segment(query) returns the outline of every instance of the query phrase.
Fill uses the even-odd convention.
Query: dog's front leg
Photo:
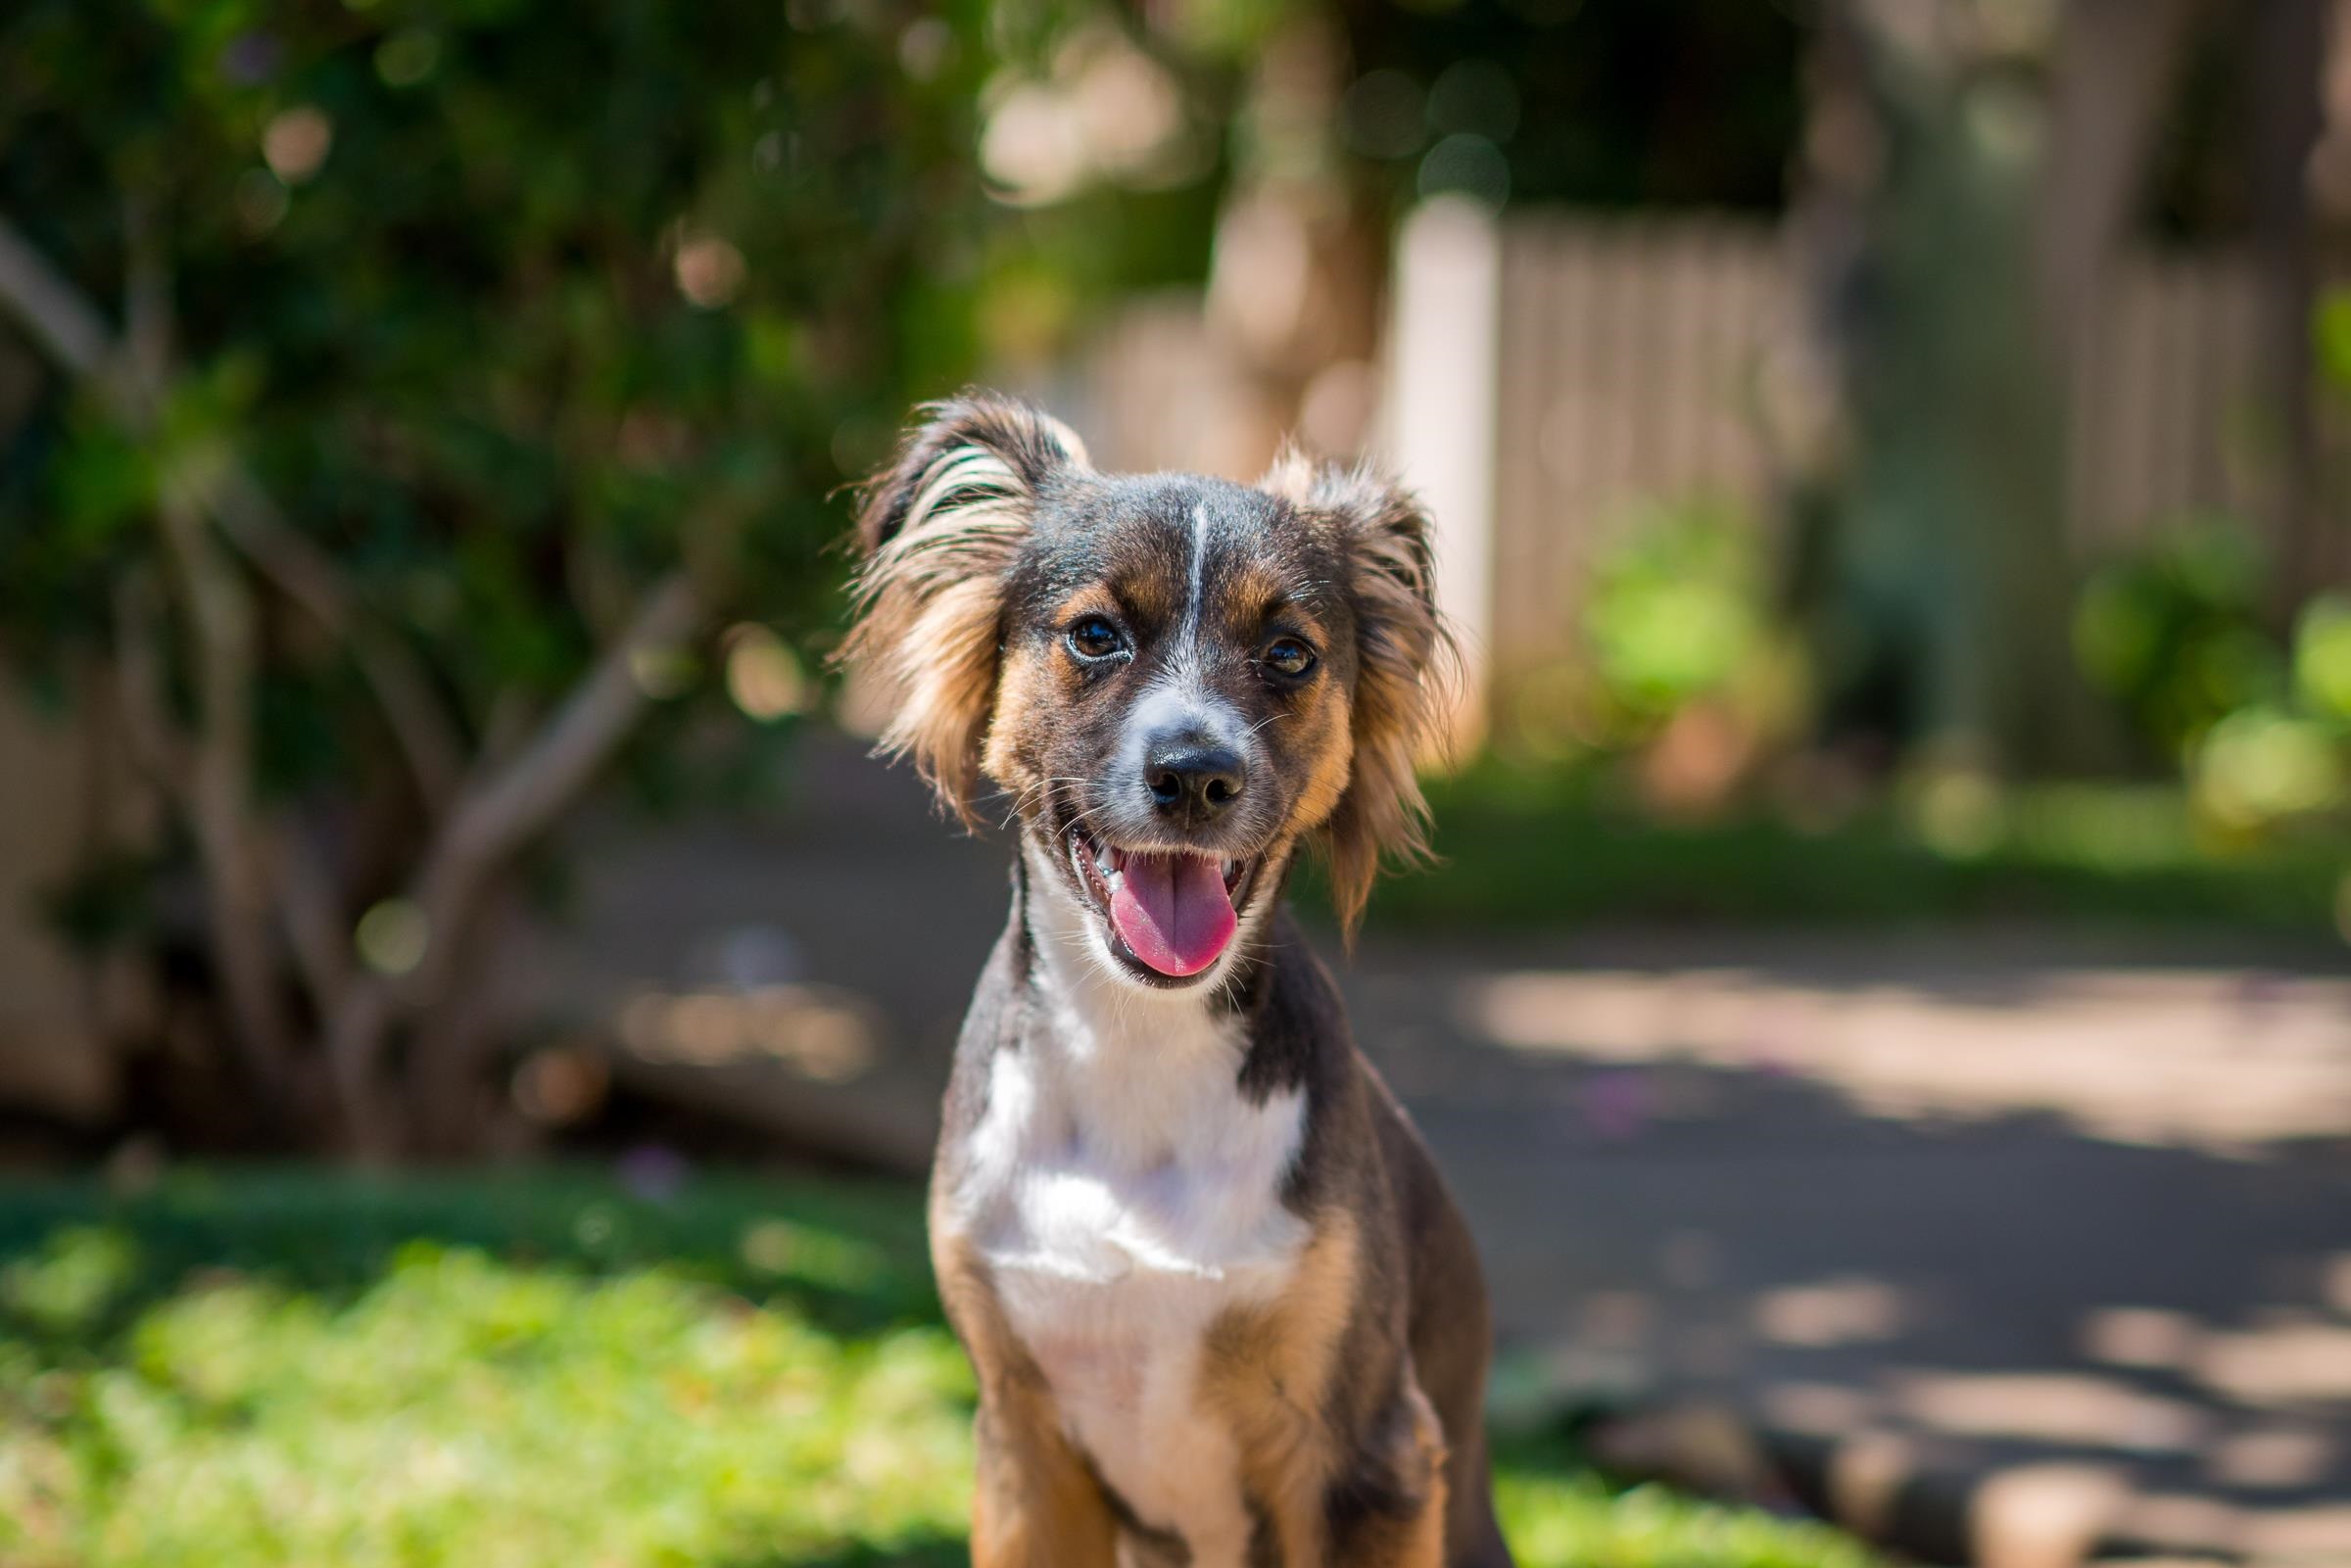
[[[1113,1568],[1116,1549],[1116,1521],[1098,1481],[1057,1428],[1044,1402],[1009,1387],[984,1393],[977,1428],[978,1471],[971,1544],[973,1568]]]
[[[1446,1568],[1446,1518],[1448,1497],[1444,1440],[1435,1412],[1407,1368],[1398,1391],[1378,1424],[1373,1442],[1321,1494],[1319,1524],[1329,1532],[1321,1550],[1322,1560],[1352,1568]]]
[[[933,1259],[946,1312],[974,1366],[981,1394],[975,1428],[977,1470],[971,1544],[973,1568],[1115,1568],[1117,1527],[1110,1503],[1091,1468],[1064,1436],[1048,1388],[1038,1368],[1005,1322],[986,1269],[964,1246],[950,1215],[936,1206],[932,1216]]]

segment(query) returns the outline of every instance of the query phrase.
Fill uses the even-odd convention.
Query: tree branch
[[[253,820],[252,784],[254,639],[253,608],[245,584],[221,557],[185,497],[168,490],[161,501],[163,535],[180,587],[195,650],[195,684],[201,720],[188,795],[190,823],[207,875],[211,945],[232,1020],[233,1048],[243,1057],[256,1089],[281,1117],[287,1110],[290,1040],[269,935],[268,888]]]
[[[468,789],[439,839],[423,886],[429,912],[436,884],[459,885],[511,855],[539,833],[585,786],[650,702],[639,679],[639,664],[693,638],[705,616],[702,598],[686,573],[678,570],[659,582],[642,598],[627,633],[607,650],[520,752]]]
[[[207,506],[231,544],[279,590],[343,641],[373,690],[427,808],[437,814],[451,806],[462,778],[461,746],[420,662],[399,640],[384,633],[357,602],[341,572],[324,552],[285,521],[272,500],[246,469],[232,461],[218,466],[205,486]]]
[[[464,796],[435,837],[410,893],[426,919],[427,947],[416,969],[394,984],[373,974],[356,977],[329,1028],[329,1051],[336,1071],[349,1083],[368,1082],[396,1016],[436,1000],[461,961],[478,900],[503,867],[580,794],[650,704],[637,672],[642,660],[694,638],[709,614],[701,595],[682,569],[661,580],[644,595],[624,637],[607,648],[552,716],[510,760],[495,765]]]
[[[320,849],[291,813],[278,824],[271,845],[280,890],[280,921],[316,1017],[327,1020],[340,1008],[351,979],[349,930],[336,884]]]
[[[2144,181],[2145,168],[2199,0],[2072,0],[2062,8],[2051,67],[2050,104],[2033,247],[2039,309],[2069,371],[2095,330],[2098,282],[2117,241],[2125,234]]]
[[[368,1162],[385,1158],[393,1152],[375,1070],[382,1032],[388,1021],[390,999],[379,976],[353,971],[349,922],[322,849],[291,814],[280,826],[273,841],[282,894],[281,920],[303,982],[311,997],[331,1085],[352,1152]]]
[[[437,813],[450,806],[463,774],[456,731],[419,662],[405,645],[373,624],[330,558],[287,523],[265,491],[233,454],[222,453],[200,474],[186,477],[197,499],[238,550],[278,589],[345,642],[375,695],[427,807]],[[122,417],[143,424],[147,406],[160,401],[162,366],[151,348],[137,356],[141,383],[135,387],[121,379],[118,345],[105,319],[84,294],[54,269],[4,217],[0,217],[0,310],[15,317],[53,360],[76,376],[97,381]],[[134,257],[134,281],[127,292],[142,322],[153,322],[159,313],[151,258]],[[134,242],[146,218],[133,211]],[[139,240],[133,251],[150,251],[151,243]]]
[[[509,758],[500,749],[463,780],[456,732],[411,652],[372,624],[332,560],[287,524],[264,490],[230,453],[166,477],[167,537],[184,584],[200,648],[198,685],[207,708],[206,745],[196,753],[189,811],[208,856],[216,858],[215,894],[231,1004],[243,1015],[265,1000],[240,979],[250,956],[260,845],[243,822],[245,801],[228,766],[248,736],[229,686],[250,632],[251,604],[193,521],[191,506],[209,512],[229,544],[268,581],[350,644],[438,822],[413,894],[427,918],[428,947],[416,971],[399,980],[350,971],[321,940],[335,917],[319,886],[294,886],[289,928],[307,983],[330,1014],[323,1020],[329,1063],[347,1107],[364,1111],[376,1062],[398,1017],[436,997],[443,981],[457,971],[475,907],[500,871],[582,793],[650,704],[639,674],[644,661],[696,636],[709,610],[687,571],[675,571],[644,594],[627,630]],[[100,313],[0,216],[0,313],[12,314],[60,367],[97,383],[123,417],[137,423],[163,389],[126,383],[117,343]],[[151,641],[125,647],[125,706],[167,728]],[[281,1039],[263,1020],[239,1030],[249,1048]],[[127,631],[146,633],[133,614],[152,605],[127,596],[120,601]],[[279,867],[298,882],[320,868],[299,864]],[[381,1127],[355,1128],[363,1146],[381,1137]]]
[[[163,795],[185,804],[185,785],[191,770],[184,740],[172,724],[165,697],[156,627],[158,609],[152,573],[136,566],[116,583],[114,594],[118,692],[127,746],[140,770]]]
[[[103,372],[113,355],[112,334],[105,320],[79,290],[54,270],[10,223],[0,217],[0,305],[19,320],[45,354],[75,375],[94,378]]]
[[[159,402],[162,389],[168,384],[174,316],[168,267],[151,202],[140,196],[130,194],[122,202],[126,248],[123,347],[134,382],[151,405]]]

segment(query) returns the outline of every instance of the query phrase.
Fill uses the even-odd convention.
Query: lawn
[[[968,1369],[939,1319],[923,1259],[917,1196],[905,1188],[689,1175],[651,1160],[612,1176],[587,1170],[369,1179],[311,1172],[178,1173],[131,1198],[82,1183],[0,1187],[0,1561],[12,1568],[127,1568],[131,1565],[657,1565],[692,1568],[961,1562],[970,1475]],[[1826,1529],[1705,1505],[1649,1487],[1621,1494],[1584,1470],[1557,1437],[1504,1444],[1499,1484],[1511,1535],[1528,1568],[1865,1568],[1866,1554]]]

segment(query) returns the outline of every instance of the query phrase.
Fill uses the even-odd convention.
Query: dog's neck
[[[1264,928],[1279,898],[1276,884],[1253,902],[1218,971],[1200,984],[1174,991],[1155,991],[1113,974],[1094,925],[1038,845],[1024,835],[1016,900],[1034,954],[1029,980],[1036,1026],[1028,1032],[1028,1045],[1038,1054],[1034,1069],[1053,1077],[1085,1137],[1105,1143],[1107,1151],[1146,1162],[1163,1153],[1169,1127],[1183,1124],[1183,1111],[1232,1102],[1252,1051],[1253,1001],[1265,981]]]

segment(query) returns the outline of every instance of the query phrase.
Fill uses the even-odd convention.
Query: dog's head
[[[843,656],[880,676],[891,707],[884,745],[912,758],[950,807],[972,822],[983,778],[1009,793],[1032,857],[1084,914],[1090,946],[1111,972],[1143,986],[1176,987],[1213,978],[1243,922],[1273,896],[1302,842],[1324,849],[1341,917],[1352,928],[1383,854],[1419,855],[1425,815],[1414,766],[1437,717],[1430,667],[1446,646],[1432,599],[1428,522],[1412,498],[1374,475],[1285,456],[1256,489],[1189,475],[1108,475],[1091,470],[1075,435],[1037,410],[1007,399],[980,394],[936,404],[865,495],[857,621]]]

